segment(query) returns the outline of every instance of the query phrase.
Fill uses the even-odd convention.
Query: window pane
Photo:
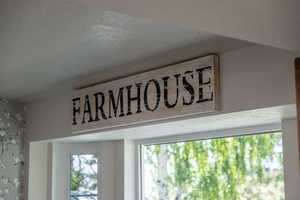
[[[142,147],[143,157],[143,200],[248,200],[284,200],[283,162],[282,141],[281,133],[272,133],[270,134],[265,134],[203,140],[155,145],[146,145]]]
[[[72,155],[71,158],[71,169],[70,192],[70,200],[97,200],[98,198],[98,187],[97,183],[98,181],[97,177],[98,171],[98,160],[96,156],[94,155]]]

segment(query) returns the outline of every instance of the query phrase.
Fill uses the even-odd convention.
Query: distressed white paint
[[[134,124],[139,124],[143,122],[158,121],[164,119],[172,119],[180,117],[216,111],[219,106],[219,58],[215,55],[210,55],[154,70],[117,80],[101,84],[76,91],[74,91],[72,101],[72,109],[73,113],[72,128],[72,133],[83,133],[89,131],[95,131],[107,128],[122,127]],[[193,93],[187,89],[191,88]],[[163,81],[164,77],[168,79]]]

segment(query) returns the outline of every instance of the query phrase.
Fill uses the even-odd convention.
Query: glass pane
[[[146,200],[248,200],[284,200],[284,194],[282,138],[281,133],[273,133],[271,134],[265,134],[203,140],[143,146],[143,199]]]
[[[70,200],[98,200],[98,181],[97,177],[98,171],[98,160],[96,156],[94,155],[72,155],[71,158],[71,169],[70,192]]]

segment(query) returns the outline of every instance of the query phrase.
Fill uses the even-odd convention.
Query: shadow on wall
[[[22,135],[23,135],[25,126],[24,115],[24,108],[20,109],[19,110],[19,106],[0,98],[0,200],[20,200],[24,199],[24,152]]]

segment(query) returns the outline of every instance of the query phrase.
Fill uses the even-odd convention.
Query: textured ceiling
[[[0,22],[2,26],[0,32],[0,97],[16,99],[36,94],[46,90],[55,84],[80,76],[90,74],[105,68],[118,66],[159,55],[163,57],[164,53],[218,37],[207,33],[201,33],[172,26],[141,20],[111,12],[98,10],[90,8],[86,8],[78,3],[68,3],[61,5],[56,1],[49,1],[41,3],[15,6],[15,0],[10,3],[6,0],[6,4],[0,8]]]

